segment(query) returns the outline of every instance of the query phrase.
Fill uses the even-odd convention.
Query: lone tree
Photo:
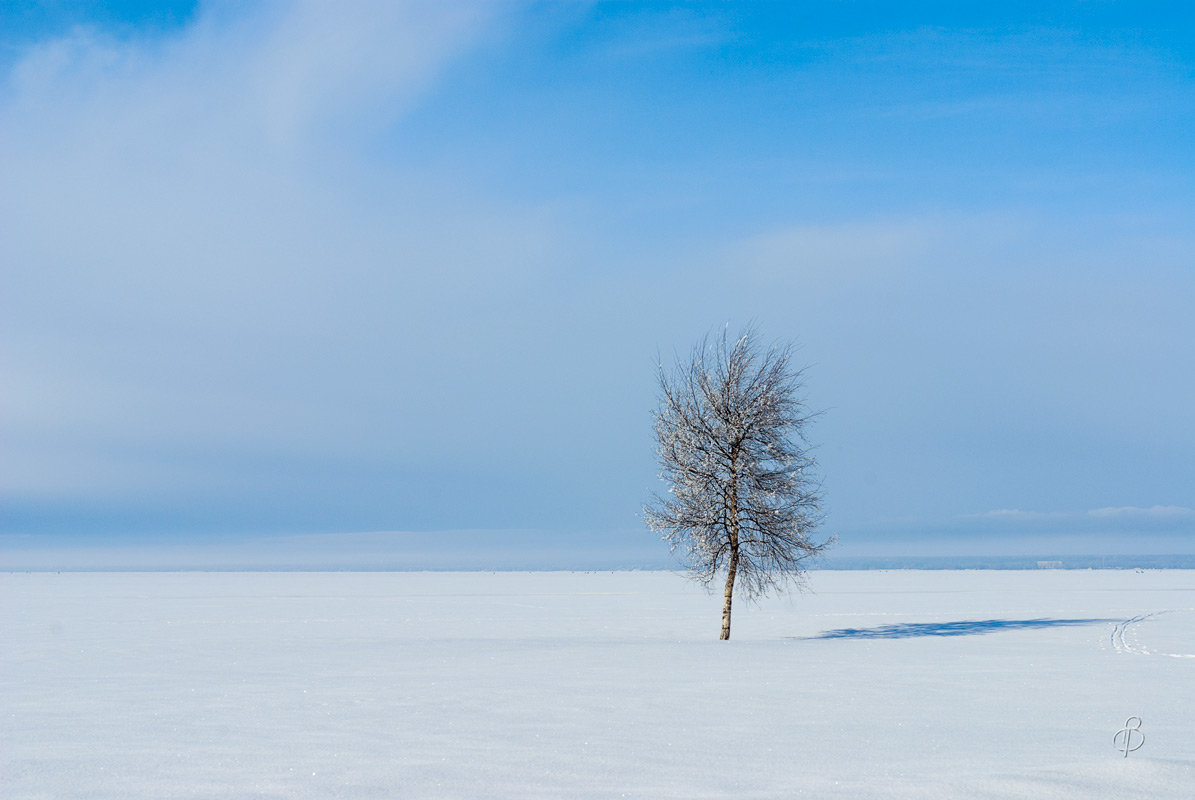
[[[691,575],[708,586],[722,571],[726,571],[720,640],[729,640],[732,602],[737,580],[740,595],[750,599],[792,583],[800,585],[806,561],[824,550],[831,541],[816,542],[810,537],[821,521],[821,499],[804,430],[812,416],[801,401],[802,371],[791,368],[792,346],[760,347],[754,329],[748,328],[732,342],[724,330],[719,340],[707,337],[671,373],[659,366],[660,405],[654,415],[661,477],[669,486],[666,496],[656,495],[644,509],[647,525],[670,543],[673,551],[684,550]]]

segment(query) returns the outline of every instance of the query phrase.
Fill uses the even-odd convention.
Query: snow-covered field
[[[1195,571],[907,572],[813,572],[810,593],[736,607],[732,642],[718,643],[719,599],[670,573],[45,573],[0,575],[0,796],[7,798],[888,798],[1195,798]],[[1113,747],[1113,735],[1131,715],[1141,717],[1145,744],[1126,759]]]

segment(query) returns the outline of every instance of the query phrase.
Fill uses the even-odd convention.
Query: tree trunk
[[[731,615],[734,583],[739,559],[737,533],[732,538],[732,546],[727,578],[724,593],[724,602],[720,640],[728,640],[730,636]]]
[[[728,640],[730,636],[731,613],[734,585],[739,559],[739,550],[738,493],[736,464],[738,452],[737,446],[731,456],[729,503],[728,514],[730,545],[730,554],[727,579],[725,584],[723,613],[720,640]]]

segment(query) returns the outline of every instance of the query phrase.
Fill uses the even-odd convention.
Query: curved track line
[[[1110,636],[1111,645],[1116,652],[1143,655],[1159,655],[1175,658],[1195,658],[1195,654],[1179,653],[1159,653],[1144,646],[1139,643],[1137,625],[1158,616],[1179,611],[1195,611],[1195,609],[1166,609],[1137,615],[1114,624]]]

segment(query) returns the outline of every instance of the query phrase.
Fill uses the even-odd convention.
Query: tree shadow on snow
[[[930,623],[905,623],[866,628],[848,628],[824,631],[817,636],[801,638],[814,639],[889,639],[928,636],[956,636],[986,634],[1004,630],[1036,629],[1112,623],[1118,621],[1113,619],[1071,619],[1039,618],[1022,620],[1006,619],[972,620]]]

